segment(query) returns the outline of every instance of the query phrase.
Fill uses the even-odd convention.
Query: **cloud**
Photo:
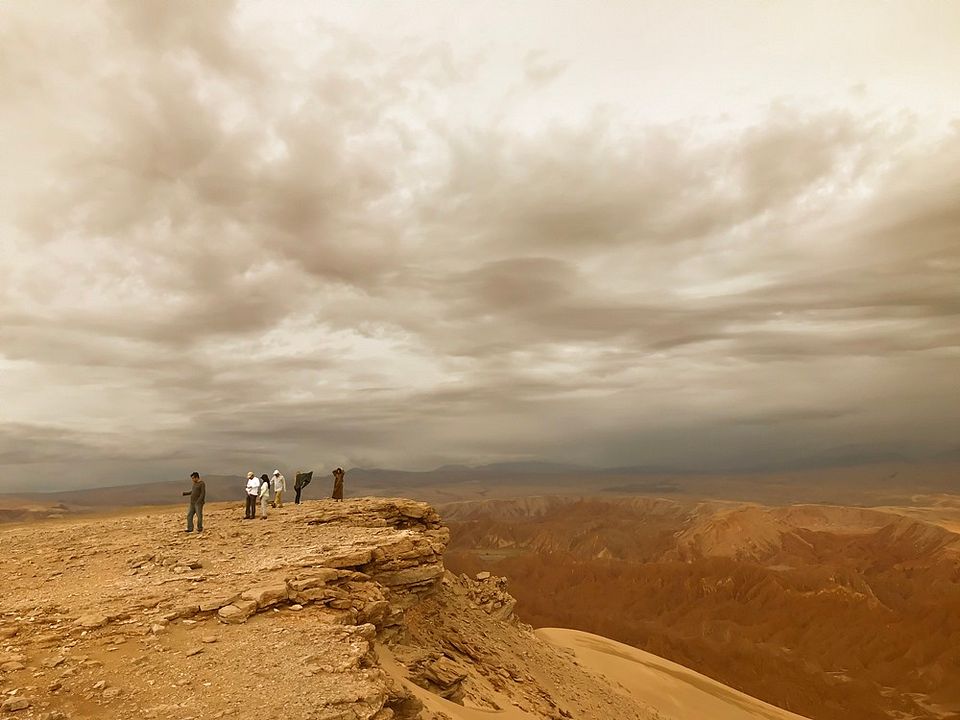
[[[51,486],[111,482],[141,460],[150,479],[196,465],[225,472],[260,464],[380,464],[406,467],[540,457],[602,465],[752,466],[758,457],[781,463],[841,444],[885,446],[921,455],[943,450],[959,416],[948,379],[958,370],[960,129],[921,133],[916,115],[844,107],[812,108],[778,98],[749,125],[650,124],[618,108],[599,107],[579,117],[540,117],[536,132],[519,129],[504,107],[567,77],[568,61],[533,50],[483,114],[454,99],[497,95],[469,58],[439,41],[389,46],[321,20],[260,25],[231,2],[98,4],[50,13],[6,5],[0,13],[0,77],[10,99],[0,117],[0,136],[13,139],[0,193],[0,378],[0,462]]]
[[[528,51],[524,59],[524,73],[527,87],[548,84],[560,77],[567,69],[569,63],[556,59],[551,59],[542,51]]]

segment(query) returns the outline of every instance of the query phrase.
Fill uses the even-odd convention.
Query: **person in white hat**
[[[260,483],[259,479],[257,479],[255,475],[252,471],[247,473],[246,492],[245,519],[256,519],[256,506]]]
[[[285,479],[278,469],[275,469],[273,473],[274,495],[273,506],[277,508],[283,508],[282,495],[285,490]]]

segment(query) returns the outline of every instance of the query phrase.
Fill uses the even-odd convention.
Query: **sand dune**
[[[715,720],[803,720],[802,716],[791,713],[763,702],[677,664],[638,649],[590,633],[565,629],[547,628],[536,631],[538,636],[556,646],[573,650],[583,666],[619,685],[636,699],[654,706],[665,720],[689,720],[695,718]]]

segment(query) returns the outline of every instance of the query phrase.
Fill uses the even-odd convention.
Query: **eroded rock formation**
[[[461,705],[488,710],[510,706],[523,718],[653,718],[656,714],[610,687],[598,693],[603,681],[578,667],[574,659],[546,644],[513,618],[514,603],[501,577],[459,578],[445,572],[442,556],[450,535],[431,506],[409,500],[368,498],[345,502],[317,501],[272,513],[267,521],[243,521],[238,507],[208,506],[203,535],[182,533],[180,513],[164,512],[4,529],[4,542],[18,550],[0,558],[0,571],[6,582],[0,604],[0,685],[5,711],[23,718],[282,718],[310,720],[439,720]]]

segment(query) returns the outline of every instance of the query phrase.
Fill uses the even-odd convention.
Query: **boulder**
[[[425,668],[422,675],[436,685],[442,688],[449,688],[461,682],[466,678],[468,674],[465,668],[449,658],[442,656]]]
[[[13,697],[4,701],[0,706],[0,710],[7,712],[16,712],[21,710],[25,710],[31,707],[32,703],[25,698],[17,697]]]
[[[290,587],[297,591],[301,591],[321,586],[336,580],[340,577],[340,571],[333,568],[319,568],[317,571],[304,576],[297,577],[289,582]]]
[[[443,698],[456,702],[461,702],[464,696],[463,681],[468,675],[467,670],[460,664],[444,656],[436,657],[431,657],[432,653],[407,653],[405,661],[410,671],[410,678],[412,682],[427,689]]]
[[[218,619],[224,623],[233,624],[239,624],[244,622],[257,611],[257,602],[251,600],[239,599],[234,603],[221,608],[218,612]]]
[[[370,623],[376,626],[382,625],[385,619],[389,616],[391,608],[389,603],[383,599],[379,601],[372,601],[367,603],[360,609],[359,616],[360,623]]]
[[[173,610],[171,614],[175,615],[175,618],[190,618],[197,614],[200,610],[199,603],[192,602],[190,603],[186,603],[178,606]]]
[[[421,519],[425,517],[433,509],[423,503],[409,501],[397,503],[397,509],[400,514],[408,518]]]
[[[234,592],[211,597],[204,600],[199,603],[198,608],[200,612],[212,612],[231,604],[240,599],[241,593]]]
[[[242,593],[241,598],[256,603],[257,608],[265,608],[288,600],[288,586],[284,583],[252,588]]]
[[[87,630],[97,629],[106,625],[110,622],[108,616],[92,613],[81,616],[75,621],[75,625]]]

